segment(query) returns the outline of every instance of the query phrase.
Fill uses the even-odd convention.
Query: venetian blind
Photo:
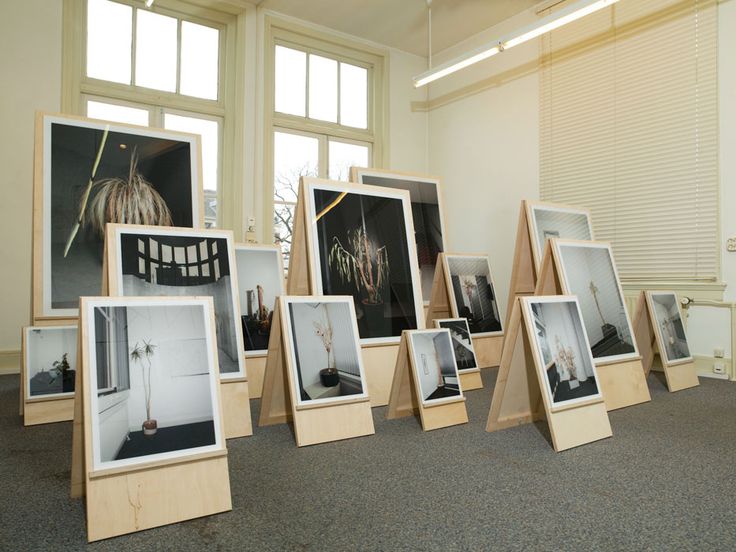
[[[596,239],[611,241],[620,275],[625,280],[714,281],[719,275],[717,45],[717,8],[715,0],[622,0],[616,4],[545,35],[541,41],[540,94],[540,188],[542,199],[591,208]]]

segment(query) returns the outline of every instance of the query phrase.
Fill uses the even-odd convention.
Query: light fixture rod
[[[493,56],[509,48],[516,46],[611,5],[619,0],[580,0],[533,23],[485,44],[414,77],[414,87],[420,87],[473,64]]]

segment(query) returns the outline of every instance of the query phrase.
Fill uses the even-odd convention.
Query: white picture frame
[[[74,380],[78,374],[77,343],[77,337],[78,329],[77,325],[56,325],[52,326],[28,326],[23,328],[23,349],[22,353],[23,393],[26,401],[74,398],[75,391],[73,385],[71,390],[63,391],[63,375],[57,373],[45,378],[39,378],[43,373],[53,371],[53,362],[61,360],[62,355],[68,354],[67,360],[74,373]],[[34,394],[32,390],[34,380],[45,379],[47,382],[40,381],[37,387],[47,387],[47,392],[38,392]],[[61,383],[62,391],[56,392],[50,389],[52,385],[58,387],[57,383]]]
[[[589,210],[577,207],[552,203],[527,201],[526,208],[531,233],[530,240],[535,266],[540,268],[545,245],[548,238],[571,239],[586,241],[594,240],[594,234]],[[543,221],[549,222],[546,226]]]
[[[679,302],[674,291],[647,291],[647,298],[651,305],[652,321],[657,333],[657,343],[660,354],[664,363],[671,366],[694,361],[690,348]],[[684,347],[688,353],[676,357],[677,350]],[[670,315],[669,319],[665,318],[665,311]],[[676,319],[671,317],[676,313]]]

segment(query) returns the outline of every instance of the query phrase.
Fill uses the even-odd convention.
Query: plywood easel
[[[528,220],[527,200],[522,200],[517,228],[515,248],[513,260],[508,303],[504,328],[508,335],[508,329],[513,305],[519,296],[534,295],[537,279],[537,266],[532,249],[531,241],[532,237],[531,225]]]
[[[638,347],[642,358],[645,376],[649,376],[654,360],[655,348],[660,351],[660,357],[668,390],[674,392],[700,385],[695,364],[692,358],[677,362],[668,362],[665,355],[661,353],[663,345],[660,341],[660,336],[655,327],[655,317],[651,300],[646,291],[642,291],[638,299],[633,325]]]
[[[298,447],[375,434],[370,400],[366,397],[313,405],[297,405],[296,394],[297,383],[289,367],[286,323],[288,319],[282,311],[281,301],[277,300],[273,315],[267,360],[262,393],[259,426],[266,426],[293,421],[296,443]]]
[[[410,333],[403,331],[401,339],[391,389],[387,415],[387,419],[392,419],[419,414],[423,430],[428,431],[461,424],[469,422],[464,396],[460,396],[455,400],[425,407],[419,399],[420,394],[418,381],[414,368],[414,359],[408,342]],[[461,379],[461,389],[464,390]]]
[[[606,408],[610,411],[650,401],[651,397],[647,384],[641,356],[624,360],[604,362],[595,362],[600,388],[605,400]],[[548,240],[545,245],[539,276],[534,295],[558,295],[567,294],[562,282],[560,263],[555,250],[552,246],[552,242]]]
[[[180,459],[164,460],[131,467],[92,471],[92,431],[89,408],[91,391],[85,372],[87,366],[88,338],[82,331],[84,316],[80,308],[78,339],[78,370],[75,390],[72,444],[71,498],[86,497],[87,542],[91,542],[231,510],[232,506],[226,449]]]
[[[491,432],[547,419],[554,450],[558,452],[612,436],[612,432],[604,400],[598,399],[561,408],[555,408],[549,403],[545,394],[541,392],[541,386],[545,384],[535,367],[529,330],[523,318],[518,298],[511,305],[509,324],[506,328],[506,340],[492,399],[486,431]]]

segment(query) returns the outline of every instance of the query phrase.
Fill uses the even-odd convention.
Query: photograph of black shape
[[[448,330],[442,329],[435,329],[431,330],[420,330],[411,332],[409,341],[414,361],[414,369],[419,385],[423,405],[430,405],[455,400],[462,397],[459,376],[455,362],[453,348]]]
[[[417,329],[422,322],[423,310],[412,230],[411,212],[407,192],[382,188],[350,185],[306,178],[310,200],[312,243],[312,261],[317,295],[352,295],[354,302],[360,338],[375,343],[396,342],[404,329]]]
[[[23,356],[25,381],[25,399],[44,398],[61,398],[74,396],[77,367],[77,326],[34,326],[24,328],[25,335]]]
[[[449,275],[451,287],[450,298],[453,313],[460,318],[466,318],[471,332],[474,336],[499,334],[503,330],[497,303],[497,300],[488,257],[484,256],[468,255],[446,255],[447,271]]]
[[[670,363],[692,359],[678,302],[674,292],[651,292],[650,295],[654,311],[655,322],[661,345],[659,354],[664,354],[666,362]]]
[[[582,240],[588,241],[593,239],[593,231],[589,211],[576,207],[540,202],[531,202],[527,201],[527,215],[531,224],[532,235],[531,245],[536,264],[540,267],[546,241],[554,238]]]
[[[36,296],[43,299],[34,308],[37,316],[77,316],[79,296],[95,296],[101,291],[103,244],[105,224],[109,222],[167,226],[200,227],[201,209],[201,184],[199,174],[199,138],[193,135],[79,119],[45,115],[43,119],[43,147],[41,152],[43,164],[42,181],[35,184],[42,187],[42,208],[35,223],[36,231],[43,235],[43,241],[33,245],[43,251],[38,257],[42,265],[41,279],[36,283]]]
[[[467,370],[474,370],[478,368],[471,335],[468,324],[467,319],[463,318],[455,319],[436,319],[434,322],[437,328],[447,329],[450,333],[452,343],[457,367],[459,372]]]

